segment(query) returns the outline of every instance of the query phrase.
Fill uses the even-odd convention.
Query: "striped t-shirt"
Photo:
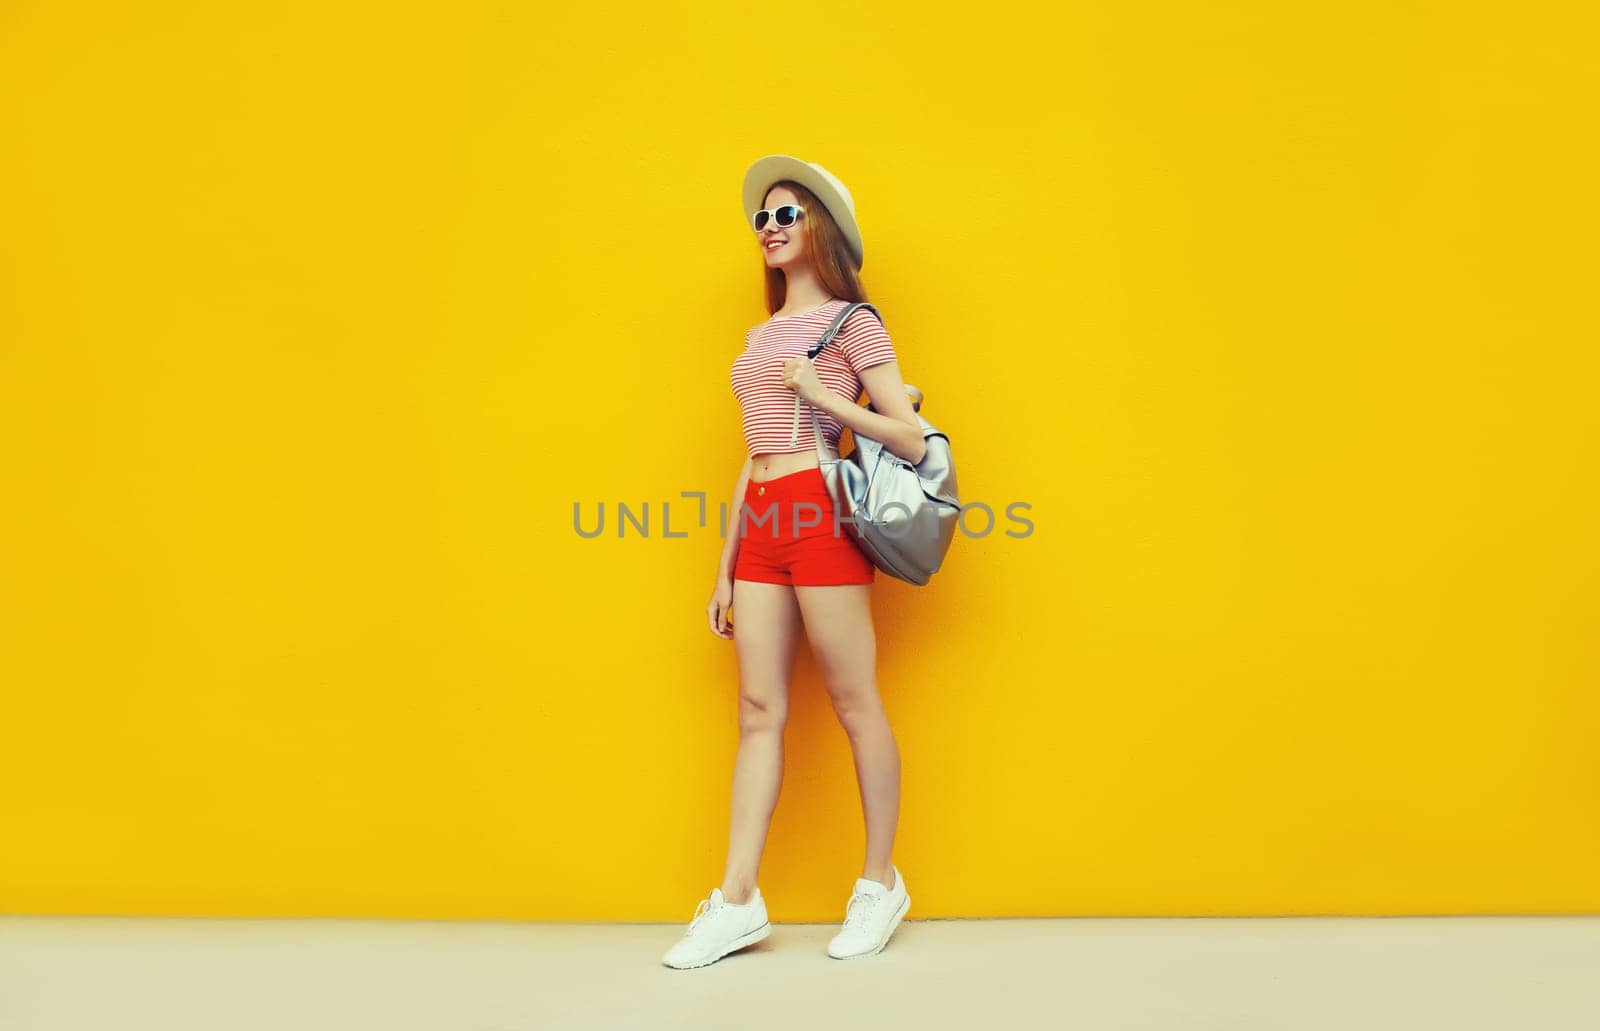
[[[731,371],[732,389],[743,411],[743,429],[749,454],[802,452],[815,449],[810,406],[781,381],[785,359],[804,358],[836,316],[850,301],[838,297],[815,310],[771,319],[748,330],[745,349],[734,361]],[[813,360],[819,382],[836,393],[858,403],[863,389],[858,371],[897,358],[890,336],[871,311],[859,310],[851,314],[825,350]],[[843,425],[829,413],[815,409],[826,448],[836,454]]]

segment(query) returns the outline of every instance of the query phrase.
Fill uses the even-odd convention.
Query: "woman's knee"
[[[776,693],[741,691],[739,705],[739,725],[742,733],[753,733],[767,731],[781,731],[786,721],[787,713],[787,701]]]
[[[830,688],[829,693],[833,708],[840,722],[847,730],[855,726],[887,719],[875,681],[869,679],[847,687]]]

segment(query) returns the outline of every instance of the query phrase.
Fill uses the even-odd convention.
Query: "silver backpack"
[[[814,406],[810,412],[821,469],[842,524],[878,569],[905,582],[922,587],[939,570],[954,536],[961,510],[949,438],[920,414],[922,391],[906,384],[927,446],[924,458],[915,466],[870,438],[855,432],[851,454],[835,459],[827,454]],[[812,360],[828,346],[847,319],[857,308],[866,308],[882,323],[880,312],[868,302],[852,302],[842,309],[807,355]]]

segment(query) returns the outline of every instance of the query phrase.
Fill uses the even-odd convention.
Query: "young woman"
[[[835,458],[843,427],[873,439],[914,464],[922,460],[926,446],[888,335],[870,311],[856,311],[813,363],[805,352],[850,301],[867,300],[858,278],[863,248],[850,191],[824,167],[785,155],[770,155],[755,162],[746,173],[741,197],[763,257],[769,320],[751,329],[730,373],[749,453],[732,496],[735,526],[724,545],[708,610],[711,631],[735,642],[740,675],[740,740],[733,779],[730,838],[723,882],[700,903],[683,937],[662,960],[675,968],[701,967],[768,936],[771,930],[756,874],[780,788],[790,672],[795,645],[803,627],[839,719],[851,743],[866,825],[866,859],[846,907],[844,927],[828,944],[828,955],[844,960],[881,951],[909,908],[909,894],[891,856],[899,809],[900,756],[875,681],[876,644],[870,601],[876,569],[836,517],[820,467],[809,407],[816,411],[826,453]],[[876,412],[857,403],[864,386]]]

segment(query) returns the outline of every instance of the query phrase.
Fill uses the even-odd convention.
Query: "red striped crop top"
[[[781,382],[785,359],[804,356],[849,301],[838,297],[816,309],[788,316],[775,317],[747,331],[745,349],[734,361],[731,371],[732,388],[743,412],[743,429],[749,454],[802,452],[816,449],[809,404],[800,400],[796,419],[798,394]],[[863,390],[859,370],[898,358],[892,342],[883,326],[870,310],[858,310],[849,316],[827,348],[813,360],[820,383],[856,403]],[[815,409],[826,447],[836,454],[843,424],[829,413]]]

